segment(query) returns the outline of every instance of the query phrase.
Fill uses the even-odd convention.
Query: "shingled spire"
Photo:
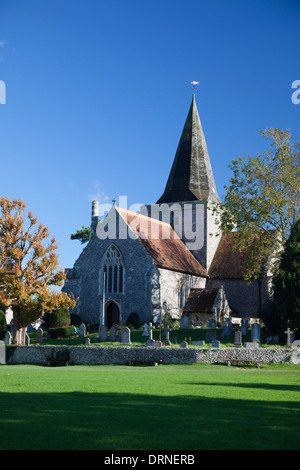
[[[198,112],[195,99],[195,95],[193,92],[193,97],[189,112],[187,117],[171,170],[164,193],[157,202],[158,204],[167,203],[197,201],[210,201],[219,202],[219,197],[217,192],[205,139]]]

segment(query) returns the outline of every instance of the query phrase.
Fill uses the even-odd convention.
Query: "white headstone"
[[[6,347],[4,342],[2,341],[0,341],[0,364],[6,364]]]
[[[122,327],[121,330],[121,343],[124,344],[131,344],[130,333],[130,329],[127,327]]]

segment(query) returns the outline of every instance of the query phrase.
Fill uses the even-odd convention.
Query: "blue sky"
[[[91,201],[110,202],[114,197],[127,196],[128,204],[157,202],[164,189],[192,98],[191,81],[199,81],[196,98],[219,194],[224,195],[223,186],[227,184],[231,175],[228,166],[232,158],[264,151],[266,143],[258,131],[269,126],[292,130],[294,140],[300,141],[300,106],[292,103],[292,81],[300,80],[299,57],[300,31],[300,2],[289,0],[230,1],[212,0],[108,0],[0,0],[0,79],[6,84],[6,105],[0,105],[0,148],[1,196],[20,197],[58,240],[60,261],[64,267],[71,267],[82,249],[79,241],[70,241],[70,234],[90,223]]]

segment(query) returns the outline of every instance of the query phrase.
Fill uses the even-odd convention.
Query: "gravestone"
[[[26,332],[25,335],[25,346],[29,346],[30,344],[30,338],[28,334]]]
[[[153,327],[151,322],[149,322],[148,327],[149,336],[149,340],[151,340],[152,342],[153,338]]]
[[[6,364],[6,347],[4,342],[2,341],[0,341],[0,364]]]
[[[189,320],[187,316],[185,315],[183,315],[181,319],[181,323],[180,328],[187,328],[188,326]]]
[[[252,325],[251,332],[251,341],[257,340],[260,341],[261,337],[261,328],[259,323],[255,323]]]
[[[242,333],[245,337],[248,333],[249,325],[249,320],[247,319],[242,319],[241,330]]]
[[[128,327],[124,327],[124,325],[121,329],[121,343],[124,344],[131,344],[130,333],[130,329]]]
[[[79,337],[85,337],[86,335],[86,325],[83,323],[81,323],[79,327]]]
[[[114,326],[113,325],[110,329],[110,340],[111,342],[115,342],[117,338],[117,328]]]
[[[12,341],[12,336],[10,332],[8,330],[5,335],[5,339],[4,340],[5,344],[10,345]]]
[[[203,340],[199,341],[192,341],[191,345],[192,344],[194,346],[201,346],[205,345],[205,341]]]
[[[221,336],[223,337],[230,336],[232,332],[232,324],[231,319],[226,319],[226,320],[222,322],[222,331]]]
[[[43,329],[41,328],[40,327],[37,331],[36,338],[36,342],[40,344],[42,344],[43,340]]]
[[[142,336],[149,336],[148,328],[148,324],[146,322],[143,326],[144,330]]]
[[[188,345],[187,341],[183,341],[180,345],[181,348],[187,348],[188,346]]]
[[[86,338],[85,343],[86,345],[90,345],[90,338]]]
[[[107,337],[108,329],[106,325],[101,325],[99,329],[99,335],[100,341],[107,341]]]
[[[259,342],[257,341],[253,341],[255,342],[246,342],[245,344],[245,348],[248,349],[258,349],[259,347]]]
[[[220,347],[220,341],[216,340],[213,340],[212,343],[212,348],[217,349],[221,348]]]
[[[206,342],[212,342],[212,341],[216,340],[216,331],[211,330],[213,331],[207,331],[206,334]]]
[[[288,328],[286,332],[285,330],[285,334],[287,334],[287,338],[286,347],[290,348],[292,345],[292,343],[294,339],[294,332],[289,329],[291,328]]]
[[[152,340],[152,342],[151,346],[154,347],[162,347],[162,342],[160,341]]]
[[[164,329],[165,339],[164,343],[165,345],[169,345],[171,344],[169,334],[170,336],[170,327],[169,322],[164,319]]]
[[[240,331],[236,331],[235,334],[234,342],[234,346],[239,348],[242,347],[242,332]]]

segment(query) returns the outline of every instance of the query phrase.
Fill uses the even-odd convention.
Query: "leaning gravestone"
[[[108,330],[107,326],[103,325],[101,325],[99,329],[99,335],[100,341],[107,341],[107,336]]]
[[[130,333],[130,329],[127,327],[122,327],[121,332],[121,343],[124,344],[131,344]]]
[[[85,337],[86,335],[86,325],[83,323],[81,323],[79,327],[79,337]]]
[[[216,340],[213,340],[212,343],[212,348],[216,349],[220,349],[220,341]]]
[[[0,341],[0,364],[6,364],[6,347],[4,342],[2,341]]]

